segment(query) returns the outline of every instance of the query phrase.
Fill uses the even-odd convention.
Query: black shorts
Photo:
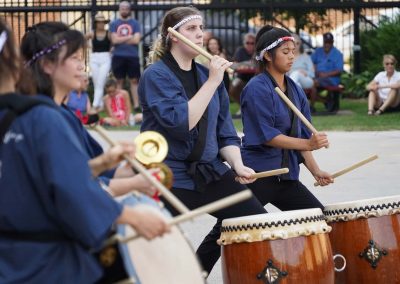
[[[116,79],[124,79],[127,77],[130,79],[136,78],[139,79],[141,74],[140,73],[140,67],[139,58],[137,57],[129,57],[117,56],[113,56],[112,59],[112,71]]]

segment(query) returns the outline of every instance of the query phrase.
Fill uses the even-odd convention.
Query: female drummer
[[[148,238],[152,238],[161,234],[167,230],[166,222],[159,212],[144,206],[133,208],[122,207],[108,196],[92,177],[91,170],[88,166],[89,158],[80,145],[76,136],[69,126],[52,100],[43,97],[36,99],[40,104],[17,116],[13,115],[9,107],[0,111],[0,122],[2,135],[0,149],[0,283],[93,283],[101,276],[101,269],[94,257],[89,253],[89,249],[99,247],[108,235],[113,224],[122,223],[131,225],[142,235]],[[57,101],[71,89],[80,86],[79,77],[83,68],[83,62],[77,48],[76,39],[80,37],[80,32],[68,30],[53,37],[49,43],[38,37],[36,44],[41,45],[40,50],[31,49],[30,64],[34,64],[38,72],[47,77],[48,81],[36,81],[39,91],[50,93]],[[30,102],[35,99],[15,94],[15,83],[20,76],[19,57],[9,28],[0,19],[0,102],[4,103],[8,97],[10,102],[20,101],[21,97]],[[120,156],[123,151],[112,150],[111,156]],[[55,60],[41,57],[45,53]]]
[[[175,29],[201,48],[203,40],[203,20],[199,11],[192,7],[178,7],[167,12],[161,26],[161,34],[153,46],[149,59],[150,65],[145,71],[139,83],[138,93],[143,111],[143,120],[141,131],[152,130],[160,132],[168,140],[169,150],[165,163],[173,170],[174,180],[172,192],[190,208],[195,208],[245,189],[244,184],[254,181],[248,177],[255,171],[243,165],[239,145],[240,141],[234,128],[229,111],[229,98],[222,82],[225,70],[232,64],[219,56],[213,56],[208,69],[193,60],[199,54],[167,31],[168,27]],[[207,237],[203,241],[197,252],[204,269],[209,273],[220,255],[220,248],[216,242],[220,235],[221,220],[227,218],[264,213],[265,209],[258,200],[253,198],[212,214],[218,221]],[[223,163],[224,159],[231,167],[231,169]],[[236,176],[241,183],[235,181]]]
[[[39,23],[31,27],[25,35],[22,44],[22,51],[23,55],[26,59],[26,68],[32,71],[34,81],[37,82],[37,92],[49,97],[53,97],[54,101],[61,106],[61,112],[79,139],[79,140],[91,159],[103,153],[102,148],[83,126],[77,117],[63,104],[65,96],[62,90],[57,92],[58,96],[53,96],[49,81],[49,75],[43,70],[41,61],[45,61],[54,65],[60,59],[59,54],[63,46],[68,49],[67,57],[70,56],[76,60],[80,60],[79,56],[81,56],[85,42],[83,37],[79,34],[76,38],[67,42],[55,49],[51,53],[43,54],[39,60],[31,60],[33,54],[54,43],[54,37],[60,37],[70,29],[64,24],[55,22]],[[135,175],[129,167],[117,167],[119,168],[102,173],[100,178],[102,183],[113,196],[123,195],[133,190],[137,190],[149,195],[155,194],[155,189],[141,174]],[[62,75],[53,79],[62,82],[69,79]],[[74,75],[79,77],[84,71],[79,69]],[[157,172],[157,170],[152,170],[152,172]],[[45,68],[48,68],[46,64]]]
[[[333,182],[332,176],[321,170],[312,155],[312,151],[329,145],[326,133],[312,134],[273,89],[279,87],[309,121],[311,120],[308,102],[303,90],[291,79],[285,75],[290,69],[293,63],[296,49],[293,38],[290,33],[282,29],[269,26],[264,26],[256,36],[256,57],[260,73],[247,84],[241,95],[241,106],[244,135],[242,142],[242,152],[244,163],[257,171],[265,171],[285,167],[289,167],[289,173],[282,176],[260,179],[249,185],[255,195],[262,203],[270,202],[282,210],[289,210],[311,208],[317,207],[322,208],[321,204],[299,180],[299,164],[303,163],[322,186]]]

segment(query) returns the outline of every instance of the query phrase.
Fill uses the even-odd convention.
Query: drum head
[[[400,213],[400,195],[396,196],[392,196],[354,201],[325,205],[324,212],[327,218],[327,222],[343,221],[347,221],[362,218],[377,217],[396,214]]]
[[[285,239],[301,236],[306,236],[310,235],[330,232],[331,228],[325,223],[325,217],[319,208],[314,209],[296,210],[255,215],[243,217],[226,219],[222,221],[221,237],[218,241],[219,244],[225,245],[234,243],[262,241],[266,240]]]
[[[125,244],[120,244],[120,246],[125,246],[125,252],[128,251],[139,282],[143,284],[152,283],[175,284],[179,283],[204,284],[205,282],[200,265],[195,254],[185,238],[177,227],[175,226],[171,228],[171,233],[165,235],[150,241],[140,238],[136,239]],[[128,236],[134,231],[129,227],[125,226],[125,235]]]

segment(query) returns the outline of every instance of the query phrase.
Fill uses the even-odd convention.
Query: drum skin
[[[328,223],[332,228],[330,236],[333,254],[341,254],[346,258],[347,266],[345,270],[335,275],[335,283],[357,284],[362,283],[383,283],[387,284],[392,283],[400,283],[400,214],[395,214],[386,216],[365,218],[347,221],[341,221]],[[374,269],[371,263],[360,255],[366,248],[370,248],[372,244],[375,248],[376,256],[381,257],[376,262],[376,266]]]
[[[309,284],[316,283],[327,284],[334,283],[334,266],[328,234],[325,233],[306,236],[302,236],[286,239],[269,240],[253,242],[244,242],[231,244],[222,246],[222,267],[223,279],[225,284],[247,284],[278,283],[282,284],[291,283],[305,283]],[[286,277],[282,275],[272,283],[265,279],[258,279],[257,275],[261,274],[269,266],[269,272],[273,274],[277,272],[276,267],[282,273],[287,273]]]

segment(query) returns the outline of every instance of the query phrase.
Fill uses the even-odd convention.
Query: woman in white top
[[[296,56],[290,71],[289,72],[289,77],[296,83],[304,89],[311,89],[314,84],[313,78],[315,77],[314,66],[310,56],[308,54],[304,53],[304,49],[302,45],[302,42],[300,38],[297,34],[292,34],[295,39],[296,52]]]
[[[383,113],[387,108],[397,108],[400,104],[400,72],[396,71],[395,68],[397,61],[395,57],[391,54],[383,55],[383,64],[385,71],[379,72],[371,82],[367,86],[367,90],[369,91],[368,102],[368,115],[379,115]]]

